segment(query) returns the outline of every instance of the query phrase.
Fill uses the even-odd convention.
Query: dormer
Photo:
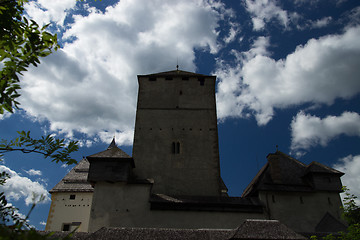
[[[334,191],[341,192],[342,190],[342,185],[340,177],[345,174],[344,173],[329,167],[317,162],[313,162],[308,165],[303,178],[306,181],[315,189],[313,190],[322,191]]]

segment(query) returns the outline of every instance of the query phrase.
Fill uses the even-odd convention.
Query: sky
[[[151,1],[127,0],[78,1],[74,0],[38,0],[25,3],[26,15],[41,25],[52,23],[47,30],[57,34],[61,49],[43,59],[38,67],[30,67],[21,79],[21,108],[14,113],[0,116],[0,127],[1,139],[13,139],[19,130],[31,131],[33,138],[52,133],[56,137],[80,141],[80,150],[72,156],[77,159],[105,150],[114,136],[119,147],[131,155],[137,96],[137,75],[174,70],[177,64],[181,70],[217,76],[216,94],[221,174],[231,196],[239,196],[266,161],[266,156],[277,149],[307,164],[316,161],[334,168],[345,173],[341,181],[356,195],[360,195],[360,2],[356,0],[222,0],[155,0]],[[18,207],[21,214],[26,214],[35,196],[46,196],[30,215],[30,224],[38,229],[44,229],[50,205],[50,195],[48,191],[73,167],[55,163],[34,154],[8,153],[0,164],[0,170],[9,172],[11,177],[0,190],[5,191],[11,204]]]

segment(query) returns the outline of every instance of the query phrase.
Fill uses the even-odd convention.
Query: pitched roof
[[[143,240],[166,240],[170,239],[175,240],[224,240],[229,239],[248,240],[252,239],[255,240],[278,240],[305,240],[306,238],[296,233],[276,220],[245,220],[238,228],[234,229],[188,229],[166,228],[130,228],[126,227],[122,228],[118,227],[104,227],[92,233],[81,233],[77,232],[73,233],[71,239],[78,240],[126,240],[130,239]],[[52,239],[66,236],[69,232],[55,232],[50,238]],[[49,232],[41,232],[43,235]]]
[[[175,240],[222,240],[229,239],[233,233],[234,230],[230,229],[181,229],[159,228],[102,228],[92,234],[86,239],[91,240],[124,240],[132,239],[143,240],[166,240],[170,239]]]
[[[112,147],[114,148],[111,148],[101,152],[88,156],[87,155],[88,160],[90,158],[131,158],[130,156],[123,151],[117,147]]]
[[[328,212],[327,212],[320,221],[315,228],[315,231],[318,232],[336,232],[345,231],[347,227],[344,223],[341,222]]]
[[[140,77],[207,77],[216,78],[216,76],[206,75],[190,72],[179,70],[171,70],[173,71],[168,71],[164,72],[156,73],[145,75],[138,75],[138,79]]]
[[[274,152],[276,153],[272,153],[267,156],[268,161],[265,165],[257,174],[243,192],[242,197],[251,196],[259,190],[291,191],[314,191],[314,186],[309,183],[304,177],[310,173],[325,173],[340,176],[344,174],[331,168],[317,162],[312,162],[311,164],[307,165],[297,160],[286,154],[279,151]],[[336,186],[333,190],[337,189]]]
[[[115,139],[113,139],[108,148],[104,151],[91,155],[87,157],[88,159],[103,158],[124,159],[129,159],[132,157],[130,156],[122,150],[116,146]]]
[[[318,162],[312,162],[308,165],[306,173],[311,173],[309,172],[316,173],[326,173],[333,174],[344,175],[344,173],[337,170],[329,167]]]
[[[298,234],[283,224],[276,220],[260,220],[250,219],[244,221],[238,228],[234,235],[231,239],[252,239],[257,240],[274,239],[301,240],[305,240],[306,238]]]
[[[49,191],[50,193],[59,192],[93,192],[93,187],[87,182],[87,178],[89,169],[89,164],[88,160],[84,158],[72,169],[70,171],[66,176]]]

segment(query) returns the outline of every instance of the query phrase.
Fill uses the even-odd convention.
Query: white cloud
[[[28,175],[33,176],[37,176],[35,175],[40,176],[42,175],[42,172],[39,170],[31,169],[29,170],[24,170]]]
[[[42,221],[38,224],[45,226],[46,226],[46,222],[44,221]]]
[[[345,175],[341,178],[343,185],[347,186],[347,187],[350,191],[350,193],[354,194],[359,197],[360,197],[360,177],[359,179],[360,173],[360,155],[359,155],[354,156],[350,155],[341,159],[335,164],[332,167],[340,171],[345,173]],[[360,204],[360,200],[358,198],[357,200],[357,204]]]
[[[0,172],[7,172],[10,176],[10,178],[6,180],[6,183],[0,187],[0,191],[4,192],[8,200],[13,200],[17,201],[23,198],[27,206],[28,205],[34,203],[46,203],[50,201],[49,194],[44,186],[38,182],[33,181],[26,177],[21,177],[18,173],[3,165],[0,165]],[[43,201],[39,202],[42,196],[45,197]]]
[[[232,25],[229,32],[228,37],[227,35],[224,39],[224,42],[228,44],[228,43],[233,42],[236,38],[236,36],[240,33],[240,29],[238,25],[234,24],[232,24]]]
[[[35,117],[39,120],[46,119],[50,121],[50,130],[68,134],[71,138],[74,130],[95,138],[97,133],[100,140],[107,140],[116,133],[119,145],[132,143],[137,94],[137,74],[144,74],[174,69],[178,58],[180,68],[190,71],[196,71],[194,49],[203,49],[215,54],[219,49],[218,38],[218,21],[222,20],[224,14],[230,14],[219,1],[140,1],[129,1],[125,0],[107,8],[105,12],[91,11],[88,16],[76,15],[73,22],[64,33],[64,38],[74,40],[67,42],[61,50],[45,58],[37,68],[32,68],[24,74],[20,102],[29,115]]]
[[[41,26],[51,22],[54,22],[58,24],[63,24],[68,10],[74,8],[76,4],[77,0],[59,0],[55,1],[41,0],[35,1],[30,1],[24,5],[24,7],[28,15],[34,20]]]
[[[307,150],[317,145],[327,146],[328,142],[337,137],[341,135],[354,136],[360,136],[360,114],[353,112],[345,112],[340,116],[328,116],[322,119],[318,117],[307,114],[303,112],[299,112],[296,117],[293,118],[291,125],[292,137],[291,150],[294,151],[303,150]]]
[[[326,26],[332,21],[332,17],[328,16],[330,17],[325,17],[321,19],[319,19],[315,21],[311,22],[311,27],[314,28],[321,28]]]
[[[264,39],[247,52],[235,54],[237,61],[234,66],[218,60],[218,67],[215,72],[219,80],[217,96],[218,108],[218,117],[222,119],[229,117],[244,117],[249,114],[254,114],[259,125],[267,124],[272,118],[274,114],[274,108],[286,108],[304,103],[325,104],[331,105],[336,98],[348,99],[360,92],[360,82],[358,78],[360,74],[360,40],[360,27],[348,28],[342,35],[330,35],[317,39],[310,39],[307,44],[298,46],[294,52],[290,54],[284,59],[273,60],[266,49],[267,44]]]
[[[61,165],[61,168],[66,168],[70,165],[64,163],[64,164]]]
[[[245,2],[247,11],[252,15],[253,29],[256,31],[262,30],[265,28],[265,24],[269,22],[273,19],[277,19],[284,27],[287,27],[289,20],[288,13],[277,5],[277,1],[271,0],[246,0]]]
[[[2,114],[0,114],[0,120],[3,120],[10,117],[12,114],[12,113],[7,112],[9,111],[4,111],[4,113]],[[14,112],[16,112],[15,110]]]

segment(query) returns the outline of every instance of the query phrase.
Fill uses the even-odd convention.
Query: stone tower
[[[139,88],[133,149],[133,156],[136,168],[134,170],[138,179],[155,179],[152,192],[170,195],[197,196],[220,196],[222,187],[220,175],[218,140],[215,93],[215,87],[216,77],[177,70],[147,75],[138,75]]]

